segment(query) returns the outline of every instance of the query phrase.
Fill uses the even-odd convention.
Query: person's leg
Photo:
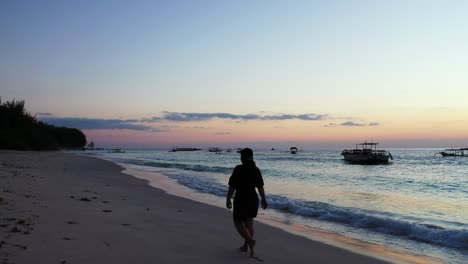
[[[236,229],[240,235],[244,238],[244,244],[240,247],[240,251],[245,252],[247,252],[249,248],[250,242],[251,240],[252,242],[252,238],[248,229],[247,228],[247,223],[246,219],[235,218],[234,221],[234,222]]]
[[[253,218],[247,218],[245,224],[248,231],[250,235],[251,239],[255,238],[254,237],[254,226],[253,222],[254,224]]]
[[[247,218],[245,222],[245,224],[248,234],[249,232],[250,239],[248,242],[246,239],[246,244],[248,244],[250,251],[250,255],[252,258],[255,254],[255,249],[256,241],[252,238],[254,238],[254,231],[253,218]]]
[[[245,226],[249,234],[251,239],[254,239],[254,233],[253,222],[253,218],[247,218],[245,222]],[[247,240],[245,240],[243,245],[241,246],[240,250],[243,252],[247,252],[249,247],[249,241]]]
[[[238,249],[242,252],[247,252],[249,248],[249,245],[247,240],[244,240],[244,244]]]
[[[252,239],[248,230],[246,226],[246,222],[240,219],[234,219],[234,224],[239,234],[243,237],[245,241],[249,241]]]

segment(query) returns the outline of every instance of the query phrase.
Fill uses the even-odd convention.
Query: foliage
[[[93,150],[95,148],[95,144],[92,140],[86,147],[86,149]]]
[[[14,101],[2,103],[0,97],[0,149],[31,150],[47,150],[68,149],[83,148],[86,144],[86,138],[81,130],[74,128],[58,127],[39,121],[33,116],[25,110],[25,101]]]

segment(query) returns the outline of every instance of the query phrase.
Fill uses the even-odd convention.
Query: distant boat
[[[341,154],[344,158],[344,160],[353,164],[363,164],[368,165],[385,164],[389,164],[389,159],[393,159],[391,153],[385,150],[377,150],[378,143],[369,143],[365,142],[363,143],[356,144],[356,148],[348,150],[348,149],[343,150]]]
[[[297,147],[291,147],[290,149],[290,153],[293,154],[297,154],[298,150]]]
[[[125,151],[120,149],[111,149],[113,150],[109,150],[108,153],[125,153]]]
[[[214,147],[212,147],[208,149],[209,152],[213,152],[217,154],[219,154],[223,151],[222,150],[221,148]]]
[[[452,156],[468,156],[468,148],[448,148],[450,149],[446,149],[443,151],[439,152],[443,157]]]
[[[202,149],[197,148],[173,148],[170,152],[185,151],[198,151]]]

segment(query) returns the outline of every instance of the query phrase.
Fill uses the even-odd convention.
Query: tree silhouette
[[[72,149],[83,148],[86,144],[86,138],[84,134],[81,130],[74,128],[56,127],[37,120],[35,116],[33,116],[25,110],[25,100],[5,102],[3,104],[0,97],[0,149],[31,150],[45,150]]]

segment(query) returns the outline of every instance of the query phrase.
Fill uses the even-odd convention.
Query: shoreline
[[[2,188],[0,195],[1,217],[1,250],[0,257],[4,263],[125,263],[137,261],[141,263],[185,263],[190,262],[217,263],[259,263],[236,250],[242,242],[232,223],[232,215],[228,210],[169,194],[164,190],[150,186],[150,182],[124,172],[122,167],[112,162],[97,158],[59,152],[34,152],[0,151],[0,181]],[[385,263],[372,248],[369,252],[372,257],[356,253],[349,250],[308,239],[256,220],[258,257],[269,263],[283,263],[287,262],[302,263]],[[394,257],[386,260],[399,263]]]
[[[443,263],[435,259],[421,255],[417,255],[388,247],[356,239],[329,231],[299,224],[292,223],[280,218],[263,214],[261,208],[255,221],[275,227],[292,234],[306,238],[310,240],[351,251],[351,252],[394,263],[409,263],[416,264]],[[213,195],[199,193],[185,186],[178,184],[176,180],[170,178],[162,173],[140,170],[137,165],[133,165],[120,163],[115,163],[125,168],[124,173],[137,178],[147,180],[149,185],[155,188],[163,190],[168,194],[184,198],[211,205],[226,210],[222,205],[224,200],[218,197],[213,199]]]

